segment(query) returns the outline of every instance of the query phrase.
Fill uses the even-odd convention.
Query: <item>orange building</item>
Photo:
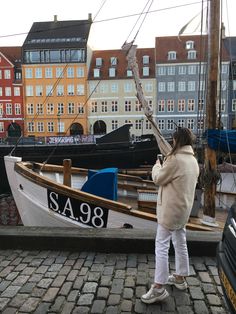
[[[23,56],[22,71],[24,91],[25,123],[24,136],[44,136],[88,134],[87,119],[87,57],[88,53],[87,44],[91,23],[91,16],[88,20],[72,21],[58,21],[55,15],[53,22],[37,22],[33,24],[29,33],[23,45],[22,50]]]

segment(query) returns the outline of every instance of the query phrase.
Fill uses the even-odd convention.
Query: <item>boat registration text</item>
[[[48,208],[53,211],[60,215],[79,222],[80,223],[96,228],[106,228],[107,224],[108,214],[108,209],[81,201],[77,199],[60,194],[57,193],[48,189],[47,192]]]

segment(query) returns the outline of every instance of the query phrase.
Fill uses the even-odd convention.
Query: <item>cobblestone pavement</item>
[[[139,297],[146,292],[152,282],[154,273],[154,255],[148,254],[109,254],[88,252],[40,251],[10,250],[0,250],[0,313],[6,314],[19,313],[61,313],[65,314],[102,313],[173,313],[188,314],[195,313],[204,314],[208,313],[217,314],[227,313],[216,267],[216,260],[211,257],[191,257],[191,275],[187,280],[190,287],[185,291],[180,291],[173,287],[166,287],[171,294],[163,303],[151,305],[142,304]],[[171,256],[169,268],[174,269],[174,260]]]

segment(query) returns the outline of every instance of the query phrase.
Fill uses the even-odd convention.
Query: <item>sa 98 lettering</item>
[[[53,211],[62,216],[64,216],[72,220],[78,221],[80,223],[96,228],[106,228],[107,224],[108,214],[108,209],[81,201],[77,199],[63,195],[57,193],[53,191],[47,190],[48,208]]]

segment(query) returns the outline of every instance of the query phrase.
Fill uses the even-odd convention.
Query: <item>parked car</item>
[[[230,209],[228,215],[224,228],[223,233],[222,239],[218,245],[217,250],[217,263],[218,271],[224,295],[228,306],[231,313],[236,313],[236,201]]]

